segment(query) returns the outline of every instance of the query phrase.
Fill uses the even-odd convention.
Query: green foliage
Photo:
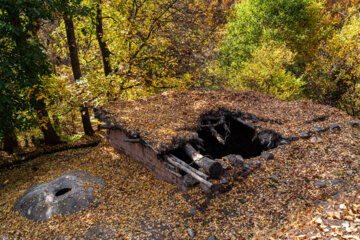
[[[238,68],[242,67],[244,62],[250,59],[253,53],[262,42],[269,42],[273,41],[283,43],[292,51],[297,53],[297,61],[303,61],[302,59],[310,57],[312,51],[316,47],[319,40],[323,35],[320,23],[321,21],[321,5],[312,0],[273,0],[269,1],[261,0],[246,0],[235,6],[235,15],[229,23],[227,31],[227,38],[222,47],[220,54],[220,58],[223,65]]]
[[[249,61],[245,62],[241,70],[237,72],[237,76],[231,79],[231,84],[233,88],[238,89],[247,88],[261,92],[273,95],[283,100],[287,100],[299,98],[301,95],[302,88],[304,84],[301,78],[297,78],[294,74],[287,70],[287,67],[291,66],[294,62],[295,54],[284,45],[263,44],[254,51],[253,56]]]
[[[0,0],[0,30],[1,34],[0,39],[0,114],[1,121],[0,128],[0,134],[16,127],[20,129],[28,126],[32,121],[31,107],[36,103],[36,97],[38,93],[37,87],[41,84],[41,76],[49,74],[50,70],[47,58],[40,43],[34,34],[37,28],[37,23],[39,19],[48,17],[43,1],[31,0],[22,1]],[[33,88],[33,90],[30,98],[26,98],[24,89]]]
[[[359,80],[360,76],[360,16],[357,14],[351,17],[345,24],[342,29],[336,33],[325,43],[320,48],[316,60],[307,66],[306,79],[309,86],[308,93],[310,97],[324,103],[333,105],[342,108],[352,115],[360,115],[360,84]]]

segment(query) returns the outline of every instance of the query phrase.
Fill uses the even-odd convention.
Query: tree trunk
[[[63,17],[64,19],[67,36],[68,45],[69,49],[72,68],[73,73],[75,82],[79,79],[81,78],[81,72],[79,60],[75,34],[74,28],[73,21],[72,17],[70,16],[65,12]],[[85,104],[83,104],[80,109],[83,126],[85,134],[90,136],[94,134],[94,131],[91,124],[89,112],[88,107],[87,108]]]
[[[108,76],[112,71],[111,65],[110,62],[110,52],[105,41],[103,37],[104,36],[103,29],[102,17],[101,0],[98,0],[97,4],[96,15],[96,35],[99,45],[101,51],[103,64],[105,76]]]
[[[44,136],[44,138],[45,144],[54,145],[61,143],[60,139],[55,130],[51,122],[50,118],[46,109],[45,104],[41,99],[40,101],[38,101],[36,105],[36,109],[38,117],[40,120],[40,128]]]
[[[4,133],[3,142],[4,140],[4,151],[5,151],[10,154],[14,153],[19,147],[19,146],[16,135],[14,131],[14,129],[10,129]]]

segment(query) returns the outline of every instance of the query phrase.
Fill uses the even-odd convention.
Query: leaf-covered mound
[[[186,192],[179,191],[176,186],[159,181],[147,170],[130,158],[119,153],[103,141],[100,145],[90,148],[73,149],[48,155],[44,155],[10,169],[0,169],[0,237],[11,239],[187,239],[205,240],[214,235],[218,239],[238,240],[243,239],[310,239],[316,235],[320,239],[340,239],[348,235],[359,236],[360,228],[359,222],[360,217],[358,191],[360,184],[360,129],[346,124],[341,124],[341,130],[322,132],[308,139],[302,139],[271,150],[276,158],[267,160],[259,156],[245,161],[261,161],[261,167],[251,170],[252,174],[231,183],[233,186],[231,191],[220,194],[210,200],[203,195],[201,188],[194,188]],[[98,207],[85,209],[72,215],[58,215],[46,222],[38,224],[23,217],[13,209],[14,203],[31,185],[52,180],[69,171],[85,171],[95,177],[102,177],[108,186],[102,191]],[[331,209],[331,214],[321,210],[318,206],[334,205],[337,209]],[[192,229],[195,234],[194,239],[188,236],[188,229]],[[348,199],[347,195],[357,194],[353,200]],[[332,223],[330,217],[336,220],[343,219],[338,223]],[[317,182],[322,182],[326,185],[319,188]],[[319,223],[317,217],[321,217],[323,224]],[[341,204],[345,205],[347,209],[342,209]],[[353,225],[358,226],[355,232]],[[340,228],[331,228],[336,225]]]
[[[140,137],[154,148],[157,152],[162,152],[173,149],[177,144],[193,139],[199,127],[201,116],[212,111],[216,111],[222,109],[226,109],[235,112],[240,111],[246,115],[256,125],[258,129],[268,128],[279,132],[286,136],[299,136],[302,132],[315,130],[314,126],[322,128],[329,127],[329,123],[347,123],[351,121],[351,117],[335,108],[328,106],[318,104],[308,101],[282,101],[270,96],[251,91],[215,91],[205,92],[195,91],[185,92],[173,91],[142,99],[129,101],[118,101],[109,103],[102,108],[117,127],[124,129],[131,135]]]

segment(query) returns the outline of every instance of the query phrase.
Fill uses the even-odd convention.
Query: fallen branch
[[[46,154],[50,154],[62,151],[74,149],[84,148],[97,146],[100,142],[102,140],[98,139],[96,139],[92,141],[87,143],[76,144],[62,144],[40,150],[36,150],[32,152],[20,154],[21,155],[16,156],[15,161],[6,163],[0,165],[0,169],[2,168],[6,168],[16,166],[24,163],[33,159],[41,156]]]

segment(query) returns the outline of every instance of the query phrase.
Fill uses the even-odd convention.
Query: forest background
[[[360,3],[355,0],[245,0],[241,1],[227,0],[111,0],[0,0],[0,127],[1,149],[10,154],[41,144],[53,145],[74,141],[85,135],[93,136],[96,122],[91,113],[92,109],[109,101],[121,99],[134,99],[156,94],[169,90],[179,90],[250,89],[275,96],[283,100],[308,99],[339,108],[354,116],[360,116]]]

